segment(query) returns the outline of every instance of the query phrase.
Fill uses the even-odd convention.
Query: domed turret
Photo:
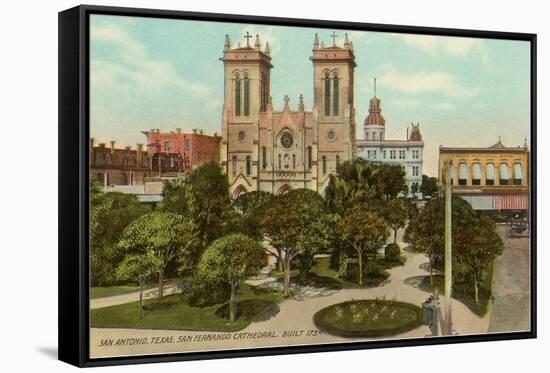
[[[369,113],[364,122],[364,127],[365,139],[371,141],[380,141],[384,140],[385,134],[385,119],[382,114],[381,107],[381,101],[376,95],[376,77],[374,80],[374,97],[370,101],[369,109]]]

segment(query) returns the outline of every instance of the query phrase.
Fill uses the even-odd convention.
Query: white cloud
[[[477,48],[482,48],[482,40],[477,38],[455,37],[450,37],[426,35],[402,34],[391,34],[394,36],[402,40],[408,45],[416,47],[429,54],[435,55],[435,54],[443,52],[454,56],[461,57],[465,56]]]
[[[130,94],[130,89],[135,93],[150,95],[154,93],[161,93],[167,88],[174,88],[182,92],[182,98],[189,94],[204,97],[214,97],[213,93],[209,87],[203,83],[189,80],[177,72],[173,64],[150,57],[146,47],[137,40],[120,25],[102,25],[91,27],[91,41],[95,43],[104,43],[109,44],[117,48],[121,59],[115,63],[96,58],[91,59],[91,84],[92,90],[112,89],[125,90]],[[209,100],[209,102],[217,105],[222,103]]]
[[[250,25],[246,25],[242,30],[241,34],[237,36],[237,39],[233,40],[232,38],[232,47],[235,48],[239,42],[242,47],[246,46],[246,40],[244,36],[247,30],[252,37],[249,42],[251,47],[253,47],[256,39],[256,35],[259,35],[260,39],[261,49],[263,52],[267,41],[269,43],[270,51],[272,56],[276,54],[280,51],[280,44],[277,37],[275,35],[276,31],[274,27]]]
[[[398,99],[394,99],[393,101],[392,99],[392,104],[395,106],[403,108],[410,108],[418,106],[419,102],[416,100]]]
[[[437,93],[456,98],[468,98],[473,97],[479,94],[479,89],[470,87],[465,87],[458,82],[455,76],[448,73],[436,71],[430,72],[423,72],[408,74],[399,72],[393,65],[385,65],[383,74],[378,81],[381,85],[399,91],[407,93]]]
[[[446,111],[456,110],[456,105],[452,103],[446,102],[442,102],[444,103],[439,103],[432,106],[435,110]]]

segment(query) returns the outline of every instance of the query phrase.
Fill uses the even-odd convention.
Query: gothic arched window
[[[322,172],[324,176],[327,172],[327,163],[326,156],[323,156],[322,159]]]
[[[292,165],[293,169],[296,168],[296,157],[293,153],[292,158]]]
[[[246,175],[249,176],[252,174],[252,160],[248,154],[246,157]]]
[[[232,158],[232,172],[233,176],[236,176],[237,172],[237,158],[238,157],[234,156]]]
[[[331,108],[330,106],[331,90],[331,81],[330,76],[328,72],[325,73],[324,82],[324,99],[325,101],[324,106],[324,110],[325,116],[330,116],[330,112]]]
[[[311,169],[312,167],[312,148],[313,147],[309,146],[307,148],[307,153],[308,169]]]
[[[250,112],[250,81],[248,75],[248,73],[244,73],[244,116],[249,116]]]
[[[337,170],[340,164],[340,157],[338,154],[336,157],[336,164]]]
[[[235,115],[240,117],[241,113],[241,80],[239,74],[235,74]]]
[[[339,79],[337,74],[335,71],[333,79],[333,115],[338,117],[339,113]]]
[[[248,156],[246,158],[246,172],[247,176],[251,175],[252,171],[252,163],[251,158],[252,157]]]
[[[267,156],[266,147],[264,146],[262,146],[262,169],[265,169],[267,165]]]
[[[278,156],[278,168],[281,169],[282,169],[282,157],[280,153]]]

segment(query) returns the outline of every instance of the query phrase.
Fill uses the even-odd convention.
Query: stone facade
[[[445,180],[446,163],[450,162],[451,182],[454,194],[460,195],[473,205],[476,210],[527,210],[528,206],[529,166],[529,150],[527,145],[514,147],[506,147],[500,140],[495,144],[487,148],[461,147],[439,147],[439,174],[440,180]]]
[[[221,163],[227,175],[232,195],[236,198],[243,193],[257,190],[270,192],[278,195],[297,188],[306,188],[323,193],[331,173],[335,173],[337,163],[353,159],[355,151],[354,69],[356,65],[352,44],[346,36],[343,46],[337,46],[335,42],[329,47],[323,47],[315,34],[312,57],[314,80],[313,84],[314,102],[311,112],[305,109],[302,95],[298,98],[297,109],[293,109],[289,98],[285,95],[282,110],[274,110],[271,98],[271,68],[273,67],[268,43],[263,49],[258,34],[252,46],[248,34],[246,46],[233,48],[227,35],[223,55],[225,82],[221,152]]]
[[[415,125],[411,123],[411,128],[407,130],[407,137],[403,140],[387,140],[385,137],[386,123],[381,111],[381,101],[376,95],[370,100],[369,113],[364,122],[364,139],[357,141],[357,156],[369,161],[392,164],[398,164],[402,166],[406,174],[406,180],[409,191],[419,191],[422,183],[423,150],[424,146],[419,124]]]

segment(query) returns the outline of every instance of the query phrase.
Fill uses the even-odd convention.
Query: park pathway
[[[121,354],[140,354],[214,350],[230,348],[245,348],[323,343],[334,343],[352,340],[319,333],[313,322],[313,315],[323,308],[336,303],[354,299],[383,299],[403,301],[419,305],[427,299],[430,294],[404,283],[405,279],[429,274],[419,267],[428,260],[424,254],[403,252],[407,260],[404,266],[389,269],[390,277],[379,287],[363,289],[345,289],[327,293],[323,296],[289,298],[279,304],[280,311],[268,320],[255,322],[239,332],[229,333],[187,331],[173,331],[91,328],[91,356],[115,356]],[[114,346],[98,348],[100,341],[105,339],[130,338],[170,337],[188,336],[193,337],[207,334],[227,334],[230,340],[205,340],[182,343],[146,344],[137,344],[130,346]],[[453,300],[453,326],[457,335],[486,333],[489,325],[489,315],[482,318],[477,316],[461,303]],[[391,337],[392,339],[401,338],[425,337],[431,334],[427,326],[421,326],[413,330]],[[273,336],[262,338],[239,338],[245,333],[262,333],[269,331],[276,332]],[[298,331],[297,335],[289,335],[291,331]],[[399,242],[402,238],[402,232],[399,233]],[[309,336],[307,331],[312,331]],[[262,282],[267,281],[263,277]]]

